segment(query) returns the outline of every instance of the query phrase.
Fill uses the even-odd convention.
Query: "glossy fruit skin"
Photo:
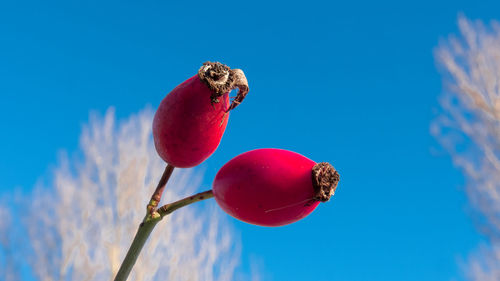
[[[280,226],[292,223],[306,217],[318,206],[319,202],[312,200],[315,194],[313,186],[311,173],[315,162],[297,153],[280,149],[258,149],[241,154],[228,162],[218,172],[213,183],[213,191],[216,201],[223,210],[232,216],[247,223],[265,226]]]
[[[195,75],[173,89],[161,102],[158,109],[155,114],[153,122],[153,131],[154,143],[157,151],[161,158],[171,165],[181,168],[186,168],[193,167],[201,163],[209,157],[217,148],[224,133],[229,117],[229,112],[225,113],[229,107],[229,97],[227,93],[218,98],[219,102],[212,103],[211,98],[212,92],[205,83],[201,81],[198,75]]]

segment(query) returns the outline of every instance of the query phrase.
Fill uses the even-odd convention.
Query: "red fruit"
[[[176,87],[164,98],[155,114],[153,122],[153,133],[156,150],[162,159],[173,166],[183,168],[196,166],[208,158],[217,148],[224,132],[229,118],[229,111],[236,107],[244,98],[248,91],[248,84],[242,71],[238,69],[232,69],[219,63],[207,62],[202,66],[197,74]],[[239,88],[238,94],[230,105],[228,93],[235,88]]]
[[[305,217],[313,211],[321,201],[328,201],[335,191],[340,176],[329,163],[317,163],[297,153],[279,149],[258,149],[241,154],[228,162],[218,172],[213,183],[213,191],[215,199],[222,209],[232,216],[248,223],[264,226],[280,226],[292,223]]]

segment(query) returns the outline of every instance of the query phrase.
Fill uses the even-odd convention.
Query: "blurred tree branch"
[[[24,258],[16,260],[11,252],[1,251],[15,265],[27,265],[38,280],[111,280],[116,274],[137,229],[137,225],[143,220],[145,204],[155,189],[165,166],[155,151],[151,134],[152,110],[147,109],[119,123],[115,119],[114,112],[111,108],[103,118],[96,115],[91,116],[89,124],[84,127],[80,141],[81,151],[73,157],[63,155],[46,186],[38,186],[31,195],[23,195],[23,202],[19,201],[18,206],[25,206],[26,202],[32,202],[27,213],[14,213],[17,207],[5,208],[5,218],[16,215],[16,221],[0,221],[0,228],[7,227],[10,231],[5,244],[12,248],[23,250],[18,253]],[[237,247],[227,226],[222,224],[217,207],[208,205],[202,213],[195,208],[186,208],[155,227],[155,234],[145,243],[141,257],[136,263],[128,280],[233,280],[234,271],[239,261]],[[201,174],[195,170],[183,169],[172,173],[169,183],[176,188],[165,190],[162,200],[169,202],[195,192],[201,181]],[[21,272],[2,266],[2,258],[0,255],[0,272],[13,277],[9,280],[21,280]]]
[[[437,61],[444,71],[447,91],[441,96],[441,102],[444,112],[431,127],[433,133],[451,154],[456,165],[462,169],[467,181],[466,192],[471,204],[476,211],[475,220],[479,229],[489,240],[489,246],[483,248],[469,259],[468,277],[473,280],[500,280],[500,25],[496,22],[492,22],[490,27],[486,27],[480,22],[473,22],[462,16],[458,20],[461,33],[459,38],[452,36],[440,44],[435,53]]]

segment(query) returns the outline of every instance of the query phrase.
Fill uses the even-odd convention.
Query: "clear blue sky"
[[[275,280],[440,280],[461,279],[460,260],[476,247],[481,238],[473,228],[462,187],[463,178],[429,133],[429,124],[439,111],[437,97],[442,91],[441,78],[433,58],[433,49],[443,37],[457,32],[456,17],[461,11],[469,18],[488,21],[498,16],[499,1],[419,1],[409,4],[398,1],[304,1],[300,2],[248,1],[209,1],[172,4],[160,1],[0,1],[0,175],[0,193],[10,193],[15,187],[28,191],[56,162],[59,149],[76,150],[81,127],[87,121],[90,109],[103,113],[110,106],[114,106],[118,117],[123,118],[149,105],[156,107],[166,93],[179,83],[195,74],[200,64],[209,59],[244,69],[250,82],[251,91],[244,103],[234,111],[219,150],[203,165],[206,171],[205,182],[208,186],[219,167],[235,155],[254,148],[277,147],[297,151],[316,161],[330,161],[341,172],[341,183],[333,201],[322,205],[307,219],[283,228],[262,228],[230,220],[242,237],[243,272],[249,272],[249,259],[258,259],[265,277]]]

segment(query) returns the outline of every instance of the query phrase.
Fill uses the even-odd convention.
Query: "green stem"
[[[160,208],[152,214],[148,215],[141,224],[127,253],[114,280],[115,281],[125,281],[128,277],[144,245],[156,225],[162,218],[178,209],[196,202],[197,202],[214,197],[212,190],[208,190],[165,205]]]
[[[141,223],[137,232],[124,260],[121,265],[119,270],[114,280],[117,281],[125,281],[128,277],[142,249],[144,245],[155,226],[161,218],[155,219],[146,219]]]

